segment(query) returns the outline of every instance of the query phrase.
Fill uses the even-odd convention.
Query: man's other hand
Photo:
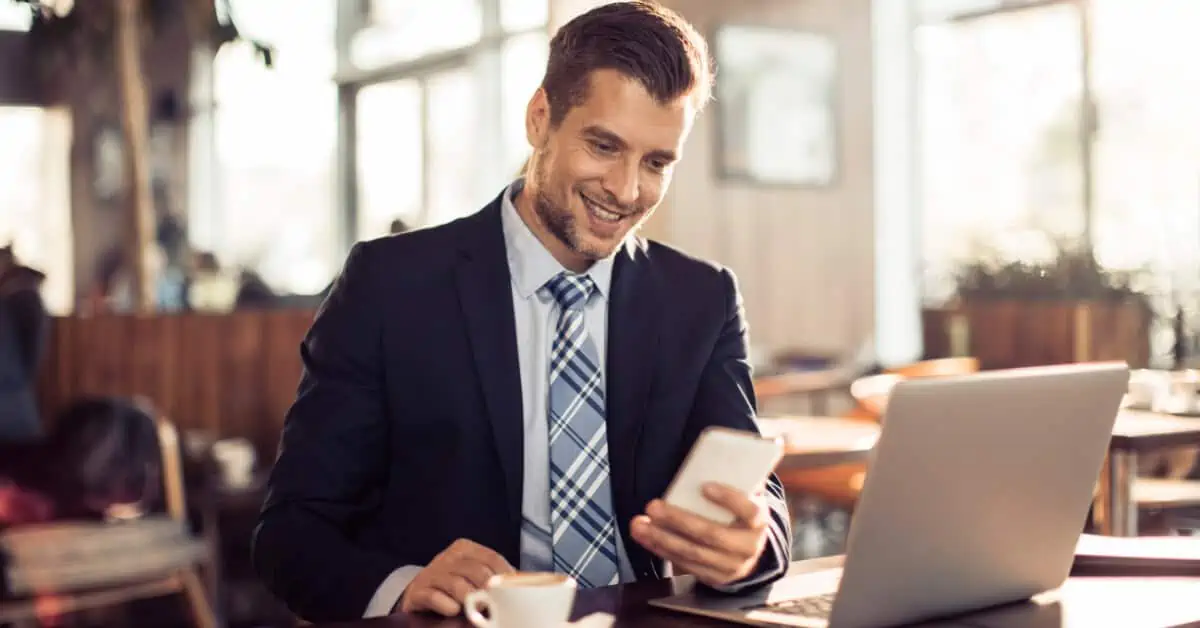
[[[486,587],[488,581],[493,575],[511,573],[515,571],[500,554],[491,549],[469,540],[459,539],[438,555],[409,583],[398,605],[399,610],[405,612],[429,611],[450,617],[460,613],[466,596],[474,590]]]

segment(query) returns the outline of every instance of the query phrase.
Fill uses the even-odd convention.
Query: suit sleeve
[[[693,444],[702,431],[712,425],[757,432],[756,403],[748,354],[749,339],[743,304],[735,276],[727,270],[722,273],[726,292],[724,321],[717,341],[703,373],[688,423],[686,438]],[[735,592],[770,583],[785,575],[790,565],[792,541],[790,517],[782,485],[773,473],[767,483],[765,492],[770,515],[768,540],[762,556],[754,571],[743,580],[719,589],[726,592]]]
[[[300,346],[303,371],[296,398],[285,419],[277,458],[269,480],[267,496],[254,535],[253,558],[255,569],[268,588],[296,614],[310,622],[345,621],[361,618],[377,589],[399,565],[388,557],[356,545],[351,534],[357,520],[378,507],[388,462],[381,341],[381,323],[372,283],[380,268],[371,264],[368,245],[360,243],[351,250],[341,274]]]

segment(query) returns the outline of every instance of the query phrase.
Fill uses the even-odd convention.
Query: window
[[[530,153],[530,147],[526,138],[525,113],[529,101],[542,80],[548,57],[548,35],[544,32],[532,32],[509,39],[504,45],[501,58],[502,93],[501,106],[503,133],[503,156],[506,172],[514,176]]]
[[[1032,260],[1049,254],[1055,238],[1079,238],[1083,233],[1085,216],[1081,129],[1082,97],[1080,15],[1075,4],[1053,4],[1030,9],[920,26],[915,35],[919,78],[917,126],[923,228],[921,237],[926,268],[925,296],[940,300],[951,292],[950,276],[960,262],[988,250]]]
[[[427,120],[429,167],[429,192],[423,224],[434,225],[450,221],[481,206],[485,202],[480,193],[482,171],[480,144],[484,100],[471,69],[466,67],[440,73],[431,77],[427,84],[428,113]]]
[[[335,7],[333,2],[294,3],[289,0],[244,0],[233,3],[232,10],[241,30],[249,36],[269,42],[278,49],[275,68],[265,68],[246,44],[224,47],[213,63],[214,196],[209,216],[193,216],[192,220],[208,225],[203,241],[192,240],[198,248],[212,247],[225,267],[243,267],[258,273],[278,293],[315,294],[328,283],[340,262],[336,205],[337,88],[332,78],[336,55],[334,40]]]
[[[71,312],[74,302],[73,244],[69,195],[70,115],[64,110],[27,107],[0,107],[0,166],[0,247],[11,243],[20,261],[47,274],[41,293],[49,311],[61,314]]]
[[[516,32],[525,30],[542,28],[547,24],[548,18],[549,2],[545,0],[502,0],[500,4],[501,26],[507,32]]]
[[[1200,4],[1189,0],[1099,0],[1040,4],[987,13],[987,1],[923,0],[927,22],[915,31],[918,74],[919,197],[922,215],[926,297],[941,300],[952,287],[946,277],[960,259],[977,254],[972,244],[986,244],[1009,256],[1035,260],[1053,252],[1047,236],[1087,242],[1101,264],[1111,269],[1151,269],[1160,292],[1195,292],[1200,286],[1194,270],[1200,262],[1200,117],[1200,71],[1178,60],[1195,58],[1200,49],[1189,28],[1200,20]],[[1092,130],[1084,123],[1094,110]]]
[[[1109,266],[1124,268],[1151,267],[1187,282],[1186,289],[1196,289],[1195,270],[1200,263],[1200,115],[1200,70],[1184,60],[1200,58],[1200,40],[1193,38],[1195,25],[1200,23],[1200,4],[1192,0],[1093,0],[1092,5],[1092,78],[1098,117],[1094,163],[1094,240],[1099,261]]]
[[[359,213],[357,239],[368,239],[387,233],[392,221],[398,218],[408,225],[420,224],[424,195],[424,139],[421,84],[413,78],[368,85],[359,91],[357,105],[357,174]]]
[[[7,0],[4,2],[0,2],[0,31],[29,31],[32,21],[32,14],[28,6],[20,3],[16,3],[11,0]]]
[[[529,152],[524,126],[524,110],[544,71],[548,45],[546,0],[445,0],[435,4],[374,0],[352,31],[343,60],[354,69],[345,73],[345,88],[352,92],[355,111],[354,147],[342,147],[354,153],[357,171],[340,184],[358,186],[348,197],[357,199],[355,236],[360,239],[381,236],[396,217],[413,227],[441,224],[476,211],[517,174]]]
[[[415,2],[411,0],[371,0],[366,15],[366,26],[354,35],[350,56],[353,64],[358,68],[369,69],[396,62],[415,59],[423,55],[466,47],[478,41],[482,34],[482,14],[479,0],[439,0],[435,2]]]

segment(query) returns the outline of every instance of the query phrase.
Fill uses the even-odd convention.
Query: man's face
[[[535,154],[527,184],[533,195],[534,219],[558,243],[548,243],[554,253],[559,247],[577,271],[591,262],[611,256],[629,233],[645,222],[664,197],[696,111],[688,95],[661,105],[637,82],[613,70],[600,70],[592,73],[586,101],[570,110],[556,129],[550,126],[549,106],[544,93],[540,89],[529,105],[526,129]]]

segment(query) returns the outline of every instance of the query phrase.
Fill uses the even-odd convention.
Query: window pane
[[[223,265],[253,269],[277,292],[311,294],[325,287],[337,266],[335,167],[337,92],[332,80],[334,15],[332,3],[302,3],[302,8],[287,0],[258,0],[235,3],[234,8],[240,26],[250,35],[267,40],[278,49],[278,66],[264,69],[246,46],[224,47],[214,62],[215,123],[219,218],[213,222],[219,254]]]
[[[1200,4],[1192,0],[1100,0],[1093,3],[1093,77],[1099,120],[1095,157],[1096,166],[1094,208],[1096,251],[1102,264],[1128,268],[1150,265],[1162,270],[1178,270],[1194,286],[1195,269],[1200,263],[1200,115],[1200,68],[1179,60],[1200,58],[1200,41],[1194,37],[1195,26],[1200,23]]]
[[[55,313],[71,312],[74,301],[73,244],[69,195],[69,161],[71,120],[65,110],[47,110],[38,108],[0,107],[0,166],[0,247],[11,243],[18,260],[45,273],[42,295],[48,308]]]
[[[916,14],[918,21],[927,22],[944,20],[955,16],[970,15],[977,15],[992,11],[1011,8],[1021,5],[1028,5],[1047,1],[1045,0],[916,0],[917,9]]]
[[[411,227],[420,221],[422,193],[422,168],[421,87],[415,79],[368,86],[359,91],[357,105],[358,127],[358,158],[359,212],[358,239],[369,239],[388,233],[391,221],[398,218]]]
[[[502,53],[501,61],[502,91],[501,100],[503,127],[503,157],[505,161],[505,171],[515,176],[530,152],[525,129],[525,110],[531,97],[540,84],[544,74],[548,53],[548,34],[537,32],[512,38],[506,41]]]
[[[1052,253],[1046,236],[1080,237],[1084,218],[1080,141],[1081,79],[1081,51],[1079,19],[1074,5],[1053,5],[1048,7],[995,15],[960,23],[920,27],[916,36],[919,84],[918,142],[920,154],[923,230],[923,253],[930,276],[925,283],[935,299],[946,295],[946,276],[962,258],[978,256],[978,244],[1000,249],[1003,254],[1030,259]]]
[[[28,5],[17,2],[7,1],[5,2],[0,2],[0,31],[28,31],[31,25],[32,19],[32,15]]]
[[[479,194],[480,184],[479,149],[481,142],[480,110],[483,100],[471,68],[462,68],[431,77],[428,82],[429,184],[429,204],[426,215],[426,225],[436,225],[476,211],[487,199]]]
[[[548,10],[549,0],[501,0],[501,16],[502,28],[507,31],[520,31],[544,26],[548,20]]]
[[[406,0],[371,0],[368,13],[368,26],[355,35],[351,44],[350,54],[352,63],[359,68],[372,68],[400,61],[410,60],[425,54],[464,47],[479,41],[481,34],[482,13],[478,0],[438,0],[434,2]]]
[[[276,69],[289,73],[301,73],[305,76],[331,78],[336,68],[336,49],[334,45],[337,0],[320,0],[298,3],[293,0],[232,0],[232,12],[240,31],[246,36],[263,41],[277,48]]]

